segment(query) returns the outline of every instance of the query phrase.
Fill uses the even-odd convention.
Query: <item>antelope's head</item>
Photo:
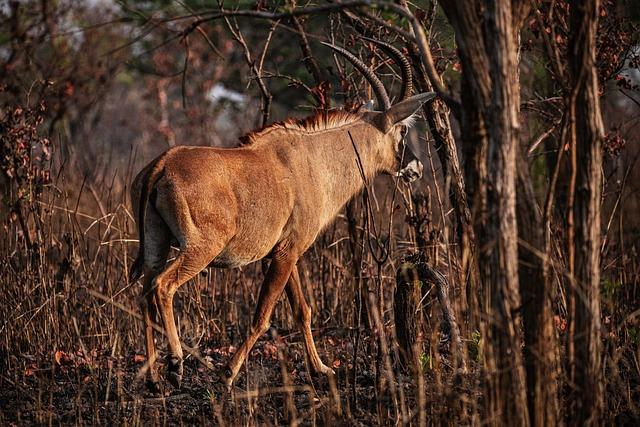
[[[411,65],[407,59],[398,49],[391,45],[380,41],[365,38],[377,45],[391,57],[400,66],[402,79],[401,96],[399,103],[392,105],[388,94],[382,83],[374,73],[359,59],[348,51],[340,47],[326,43],[322,43],[345,57],[364,75],[371,85],[382,111],[372,111],[363,114],[363,119],[371,124],[373,129],[367,135],[371,148],[380,162],[380,168],[383,172],[400,177],[407,182],[412,182],[422,177],[423,165],[406,141],[408,131],[415,121],[414,116],[424,103],[436,96],[434,92],[423,93],[413,96],[412,77]]]

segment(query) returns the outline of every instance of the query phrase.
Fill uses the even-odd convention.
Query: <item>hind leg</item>
[[[151,285],[152,279],[150,270],[145,269],[143,280],[143,290],[139,301],[142,313],[145,330],[145,339],[148,370],[147,386],[151,392],[157,393],[160,391],[158,374],[156,365],[157,355],[154,336],[153,326],[156,322],[157,310],[154,293]]]
[[[199,247],[189,247],[182,250],[176,259],[171,262],[154,280],[155,288],[155,295],[158,308],[167,336],[169,348],[167,379],[174,387],[180,388],[183,372],[183,353],[175,322],[173,310],[173,298],[178,288],[205,268],[215,257],[219,253],[219,249],[215,250]]]
[[[148,369],[147,386],[152,392],[156,393],[160,391],[156,362],[157,356],[154,335],[154,326],[157,321],[157,307],[153,285],[155,277],[163,270],[170,248],[170,232],[164,223],[156,213],[150,210],[147,217],[146,239],[143,271],[144,275],[142,279],[143,287],[139,301],[145,329],[145,340]]]

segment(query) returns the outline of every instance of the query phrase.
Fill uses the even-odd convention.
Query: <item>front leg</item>
[[[303,337],[308,362],[314,374],[321,373],[327,375],[335,375],[334,371],[323,363],[317,351],[313,337],[311,327],[311,319],[312,315],[311,310],[305,298],[301,285],[297,267],[294,267],[286,287],[286,291],[293,313],[296,322]]]
[[[271,317],[276,304],[280,296],[283,292],[288,279],[294,266],[297,261],[297,257],[283,254],[278,254],[272,261],[264,281],[261,287],[256,310],[249,335],[244,342],[230,360],[224,373],[224,381],[228,388],[232,386],[234,380],[258,338],[269,329]]]

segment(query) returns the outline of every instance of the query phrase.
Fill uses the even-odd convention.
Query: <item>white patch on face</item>
[[[422,177],[423,173],[423,167],[422,163],[418,160],[413,159],[404,168],[397,172],[396,176],[401,177],[405,182],[409,183],[413,182]]]

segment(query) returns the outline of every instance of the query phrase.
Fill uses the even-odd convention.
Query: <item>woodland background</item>
[[[640,420],[640,214],[640,4],[637,0],[568,2],[563,0],[455,0],[444,2],[295,1],[91,0],[0,0],[0,222],[0,423],[5,424],[319,424],[458,424],[529,425],[638,424]],[[128,268],[137,249],[136,231],[127,191],[134,175],[155,156],[175,144],[236,146],[244,133],[274,121],[342,106],[352,109],[373,98],[363,76],[319,43],[326,40],[349,49],[378,73],[392,95],[400,90],[398,71],[389,58],[360,35],[381,39],[403,50],[416,69],[416,87],[439,92],[439,100],[428,105],[410,138],[425,163],[425,178],[407,187],[382,177],[371,187],[371,215],[357,197],[319,239],[298,267],[314,313],[313,326],[321,356],[338,372],[335,380],[308,378],[300,337],[285,302],[279,303],[270,333],[258,342],[231,395],[217,383],[218,372],[248,330],[262,273],[261,263],[237,270],[209,270],[180,289],[175,305],[181,340],[199,352],[185,361],[185,386],[160,397],[147,394],[140,373],[145,361],[138,304],[139,284],[128,284]],[[437,269],[449,284],[444,313],[456,318],[454,329],[443,322],[443,294],[422,272]],[[397,270],[415,272],[410,281]]]

